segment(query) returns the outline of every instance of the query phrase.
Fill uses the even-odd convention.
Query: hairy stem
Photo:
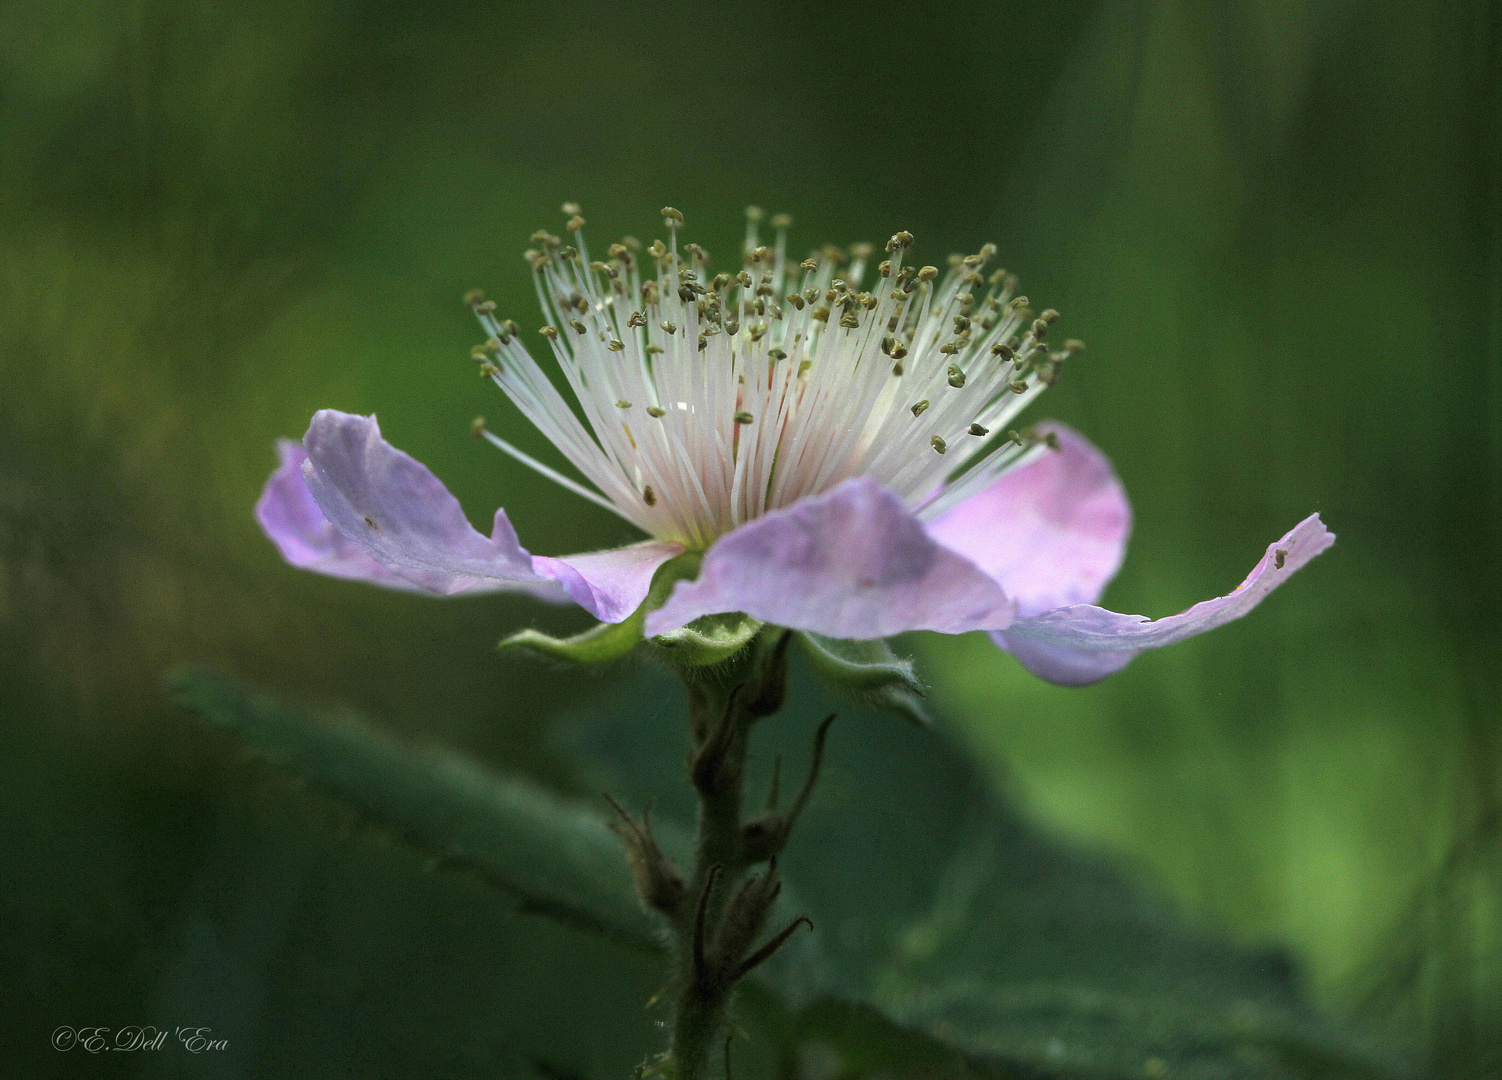
[[[808,776],[787,813],[778,810],[775,791],[757,818],[742,820],[749,737],[755,722],[782,709],[786,688],[788,631],[768,630],[736,657],[713,670],[691,669],[683,672],[689,700],[689,730],[694,748],[688,759],[688,774],[699,801],[694,859],[687,880],[653,838],[648,811],[638,820],[607,796],[620,821],[612,825],[626,847],[637,889],[644,906],[661,914],[673,939],[674,968],[668,990],[672,1011],[670,1049],[640,1073],[670,1080],[706,1080],[715,1053],[723,1048],[727,1064],[729,1015],[736,983],[778,951],[801,925],[813,925],[801,916],[759,945],[782,887],[776,862],[816,780],[830,721],[821,724],[814,741]]]
[[[741,850],[741,816],[749,722],[735,707],[735,689],[697,688],[706,695],[712,720],[726,727],[710,729],[701,745],[715,755],[714,777],[696,778],[699,802],[694,864],[687,894],[695,903],[684,906],[675,926],[678,966],[669,1058],[675,1066],[675,1080],[700,1080],[709,1075],[711,1058],[723,1035],[734,984],[713,970],[705,954],[716,929],[722,923],[728,902],[746,869]],[[716,749],[717,740],[723,740],[723,750]]]

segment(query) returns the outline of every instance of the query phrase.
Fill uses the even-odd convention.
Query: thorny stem
[[[730,689],[721,706],[718,693],[708,695],[721,708],[720,730],[713,730],[699,749],[713,756],[721,745],[725,748],[717,784],[697,782],[699,805],[694,865],[687,895],[698,899],[695,925],[677,927],[679,965],[669,1058],[676,1067],[676,1080],[701,1080],[708,1072],[710,1052],[726,1024],[733,986],[717,986],[707,970],[706,937],[722,923],[726,902],[746,869],[740,854],[740,819],[750,723],[736,715],[737,687]]]
[[[621,810],[624,825],[616,829],[627,845],[643,902],[663,915],[673,938],[675,965],[668,996],[672,1004],[671,1041],[667,1054],[647,1070],[673,1080],[706,1080],[713,1057],[728,1036],[729,1014],[737,982],[779,950],[800,926],[813,924],[802,915],[763,942],[762,936],[780,889],[776,861],[815,782],[831,717],[818,729],[807,777],[788,812],[777,811],[773,795],[765,811],[749,823],[742,819],[749,737],[756,720],[780,710],[785,692],[787,632],[769,631],[750,647],[749,655],[724,672],[685,674],[690,700],[690,730],[695,744],[687,766],[699,803],[694,863],[686,884],[652,838],[645,820],[639,825]],[[749,872],[764,863],[761,873]]]

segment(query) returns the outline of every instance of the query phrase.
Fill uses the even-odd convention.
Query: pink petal
[[[648,615],[646,633],[651,637],[679,627],[703,615],[738,611],[772,624],[841,638],[872,639],[920,628],[950,633],[1007,627],[1014,618],[1015,606],[998,584],[967,559],[934,542],[896,494],[870,479],[858,476],[822,494],[752,520],[720,538],[706,553],[698,580],[679,582],[665,606]]]
[[[442,595],[520,589],[550,600],[570,598],[604,621],[621,622],[645,599],[655,568],[681,551],[680,545],[651,541],[614,551],[554,558],[535,558],[522,548],[504,512],[497,510],[490,539],[471,527],[457,500],[427,468],[383,439],[374,419],[324,409],[315,415],[304,441],[305,455],[283,448],[283,465],[268,484],[259,520],[292,564],[396,588],[414,588]]]
[[[428,469],[383,439],[376,419],[323,409],[314,416],[303,442],[309,456],[302,469],[310,493],[334,527],[366,548],[380,562],[398,572],[416,570],[447,575],[449,583],[434,590],[449,593],[471,589],[480,582],[535,583],[544,580],[532,567],[532,562],[503,513],[496,516],[492,538],[483,537],[470,525],[458,501]]]
[[[646,599],[654,573],[663,563],[684,551],[680,544],[651,540],[613,550],[560,557],[533,556],[533,564],[538,571],[556,580],[574,601],[603,621],[614,623],[625,621]]]
[[[1143,649],[1167,646],[1244,616],[1294,572],[1332,545],[1335,539],[1316,514],[1305,519],[1280,540],[1272,544],[1244,582],[1229,595],[1202,602],[1182,613],[1151,622],[1141,615],[1118,614],[1089,604],[1067,607],[1019,620],[993,637],[1002,648],[1014,654],[1023,665],[1042,678],[1064,685],[1085,685],[1124,667]]]
[[[255,509],[256,520],[289,564],[334,577],[358,580],[406,591],[441,591],[436,581],[426,585],[415,579],[421,576],[403,577],[379,562],[361,545],[338,532],[323,514],[308,489],[301,470],[308,454],[300,443],[283,439],[276,444],[281,464],[268,480]]]
[[[1094,603],[1121,565],[1131,525],[1131,510],[1122,486],[1105,455],[1075,430],[1054,422],[1040,427],[1057,435],[1059,447],[1019,469],[1014,469],[926,525],[932,539],[965,557],[993,577],[1016,602],[1021,616],[1032,616],[1064,606]]]

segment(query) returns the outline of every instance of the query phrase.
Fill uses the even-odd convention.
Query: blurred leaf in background
[[[466,437],[474,414],[532,454],[556,459],[466,359],[477,332],[458,297],[479,284],[529,332],[538,323],[520,249],[566,198],[580,200],[598,235],[651,234],[658,205],[676,204],[711,254],[734,250],[745,202],[794,213],[798,243],[876,239],[908,227],[927,261],[986,240],[1090,348],[1042,408],[1088,432],[1115,460],[1137,510],[1136,537],[1109,605],[1159,616],[1225,590],[1267,540],[1313,509],[1341,536],[1335,550],[1254,616],[1078,693],[1040,686],[979,640],[916,642],[933,701],[1032,815],[1160,880],[1201,925],[1246,944],[1291,944],[1322,1000],[1455,1078],[1502,1073],[1499,674],[1502,670],[1502,84],[1498,3],[1141,0],[931,5],[865,12],[816,3],[716,7],[174,0],[9,0],[0,10],[0,777],[5,819],[0,946],[6,1041],[27,1048],[34,1075],[79,1068],[44,1046],[58,1022],[108,1023],[205,1002],[231,1015],[280,973],[259,942],[291,904],[349,902],[340,874],[366,881],[361,921],[329,906],[290,954],[323,973],[263,1029],[340,1013],[387,1033],[337,1059],[451,1076],[528,1067],[526,1002],[577,993],[577,970],[602,972],[577,1025],[593,1039],[574,1067],[616,1074],[655,1041],[646,1019],[622,1020],[611,1003],[655,990],[650,962],[605,960],[565,932],[504,934],[467,953],[442,928],[492,929],[502,909],[468,885],[338,841],[236,765],[234,748],[185,723],[159,687],[168,666],[203,662],[297,698],[340,703],[564,791],[590,784],[582,760],[541,736],[550,719],[591,700],[608,709],[611,682],[495,658],[494,641],[523,624],[561,635],[583,627],[578,614],[502,597],[441,604],[314,578],[282,566],[249,517],[278,436],[298,436],[318,406],[378,413],[391,440],[431,465],[480,522],[503,503],[531,549],[547,554],[631,540],[619,523]],[[352,982],[345,934],[408,935],[386,978],[430,979],[432,1013],[384,1013],[380,983]],[[464,996],[484,970],[519,988],[503,1004]],[[453,1060],[423,1060],[434,1033],[452,1034]],[[95,1065],[135,1076],[137,1059]]]
[[[785,869],[784,913],[807,914],[814,926],[759,973],[742,1003],[743,1051],[762,1070],[823,1057],[826,1075],[1045,1075],[1068,1079],[1136,1074],[1310,1080],[1332,1074],[1374,1080],[1408,1074],[1405,1068],[1354,1042],[1308,1008],[1287,958],[1273,952],[1247,953],[1195,931],[1101,860],[1070,852],[1019,820],[939,731],[858,710],[847,716]],[[197,670],[176,676],[173,687],[186,705],[378,830],[446,868],[467,872],[514,900],[516,911],[596,937],[595,947],[660,954],[661,944],[633,893],[624,854],[604,826],[602,801],[571,806],[520,778],[495,776],[441,752],[405,749],[352,715],[317,713]],[[575,759],[592,764],[599,786],[639,805],[662,799],[657,826],[669,848],[685,853],[693,807],[677,777],[687,733],[672,717],[687,706],[665,672],[639,672],[619,683],[608,705],[568,719],[557,731]],[[283,934],[256,937],[295,980],[262,988],[257,1008],[229,1016],[258,1045],[269,1040],[259,1023],[286,1008],[302,982],[319,981],[299,947],[310,912],[305,901],[289,900]],[[768,783],[771,760],[798,761],[828,700],[805,676],[793,681],[792,706],[758,732],[752,790]],[[575,1015],[555,1005],[529,1034],[537,1062],[582,1069]],[[385,949],[378,935],[337,959],[366,980]],[[319,1053],[305,1029],[279,1037],[279,1052],[293,1062]],[[520,991],[505,970],[468,986],[471,996]],[[406,983],[382,988],[388,1001],[413,992]],[[198,978],[214,975],[210,957],[199,957]],[[587,968],[572,978],[598,982]]]

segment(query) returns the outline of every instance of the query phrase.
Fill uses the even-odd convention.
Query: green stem
[[[730,994],[726,994],[717,1001],[706,1001],[686,994],[679,998],[675,1011],[673,1036],[669,1054],[673,1066],[672,1077],[676,1080],[706,1080],[710,1075],[711,1054],[720,1046],[727,1024]]]
[[[671,1042],[665,1054],[641,1072],[668,1080],[708,1080],[714,1053],[723,1046],[729,1068],[728,1020],[736,983],[776,952],[801,925],[813,925],[802,916],[758,946],[781,889],[775,864],[817,772],[828,721],[819,728],[808,778],[788,814],[776,810],[775,799],[749,824],[741,821],[749,740],[754,723],[781,710],[786,694],[788,631],[764,633],[714,670],[682,668],[689,699],[689,728],[695,749],[689,758],[689,775],[699,800],[694,862],[687,882],[657,845],[645,814],[639,822],[611,800],[622,820],[615,828],[626,844],[642,903],[664,915],[676,948],[670,991],[672,1010]],[[766,864],[765,872],[747,875],[751,866]]]
[[[694,864],[687,894],[691,901],[675,921],[677,969],[674,982],[676,991],[669,1056],[675,1080],[703,1080],[710,1075],[710,1062],[724,1035],[733,986],[701,982],[695,969],[694,936],[700,924],[711,934],[721,921],[728,900],[745,871],[741,848],[741,820],[749,722],[737,714],[724,721],[735,725],[722,772],[728,781],[714,791],[700,789]],[[732,687],[709,687],[706,706],[714,723],[731,707]],[[697,917],[698,902],[714,873],[713,891],[707,899],[702,923]]]

